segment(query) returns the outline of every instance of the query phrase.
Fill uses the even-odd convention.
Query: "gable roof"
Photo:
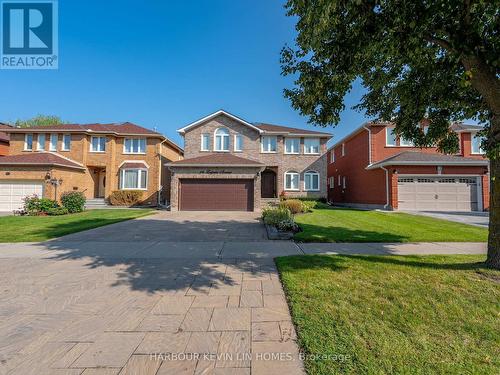
[[[251,128],[261,134],[274,134],[297,135],[306,136],[313,135],[327,137],[332,137],[332,135],[328,133],[289,127],[264,123],[251,123],[224,110],[219,110],[192,123],[178,130],[179,134],[184,134],[188,130],[214,118],[220,115],[224,115],[242,124]]]
[[[372,169],[390,165],[472,165],[487,166],[489,162],[487,159],[477,159],[459,156],[442,154],[426,153],[415,151],[405,151],[395,155],[374,163],[367,167],[367,169]]]
[[[68,158],[62,156],[51,152],[35,152],[31,153],[18,155],[4,156],[0,156],[0,165],[14,165],[33,166],[44,166],[48,165],[53,166],[58,166],[71,168],[78,169],[85,169],[85,167],[81,164]]]
[[[290,127],[278,125],[263,123],[255,123],[255,126],[264,131],[264,133],[271,133],[291,135],[314,135],[326,137],[332,137],[332,134],[324,132],[320,132],[311,130],[302,129]]]
[[[225,166],[236,167],[260,167],[265,165],[261,163],[253,160],[252,160],[236,156],[232,154],[228,153],[217,153],[191,158],[168,163],[164,165],[170,166],[174,166],[184,167],[189,166],[202,167],[200,166],[209,167]]]
[[[259,128],[248,122],[226,111],[222,110],[219,110],[215,112],[198,120],[197,120],[178,130],[179,134],[184,134],[187,130],[197,126],[216,117],[220,115],[224,115],[246,126],[247,126],[260,133],[263,132]]]
[[[163,137],[160,133],[129,122],[122,123],[117,123],[103,124],[99,123],[85,124],[61,124],[50,126],[37,126],[22,128],[10,127],[7,132],[22,132],[20,133],[36,131],[38,132],[43,131],[43,132],[58,131],[95,133],[103,133],[121,135],[149,135]]]

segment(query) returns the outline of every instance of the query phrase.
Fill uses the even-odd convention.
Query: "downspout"
[[[389,175],[388,170],[384,167],[380,167],[381,169],[385,171],[386,179],[386,203],[383,208],[387,210],[389,206]]]
[[[159,178],[158,182],[157,199],[157,207],[160,207],[161,191],[160,191],[162,184],[161,186],[162,178],[162,161],[161,159],[162,155],[161,151],[162,147],[162,144],[167,141],[166,137],[158,146],[159,147],[158,151],[159,165]]]
[[[384,209],[388,210],[389,204],[389,175],[388,170],[384,167],[380,167],[381,169],[385,171],[385,175],[386,177],[385,181],[386,195],[386,204],[384,205]],[[369,138],[368,136],[369,146],[369,163],[367,167],[371,166],[372,162],[372,154],[371,129],[365,125],[366,126],[362,126],[368,131]]]

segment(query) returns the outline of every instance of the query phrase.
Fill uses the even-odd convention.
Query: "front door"
[[[94,190],[94,198],[103,198],[105,194],[106,174],[106,170],[103,168],[94,168],[93,172]]]
[[[276,174],[274,171],[267,169],[261,173],[261,197],[264,198],[276,198]]]

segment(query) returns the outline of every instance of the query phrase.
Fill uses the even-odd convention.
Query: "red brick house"
[[[2,131],[2,129],[11,129],[11,126],[10,126],[6,124],[0,123],[0,156],[3,156],[8,155],[9,151],[9,138],[8,134]]]
[[[460,152],[456,155],[445,155],[438,152],[436,148],[416,148],[409,142],[395,136],[392,132],[394,124],[386,122],[370,122],[364,124],[328,149],[328,179],[327,184],[329,201],[337,205],[365,208],[376,208],[392,210],[453,211],[484,211],[489,209],[489,162],[484,156],[480,146],[480,139],[474,136],[482,127],[457,123],[452,125],[452,130],[458,133],[460,140]],[[423,126],[424,133],[427,126]]]

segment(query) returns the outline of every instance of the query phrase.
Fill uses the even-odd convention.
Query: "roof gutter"
[[[485,166],[489,165],[489,161],[485,160],[469,161],[400,161],[388,160],[390,161],[373,164],[368,165],[366,168],[368,170],[379,168],[383,168],[384,166],[397,165],[397,166],[402,165],[412,165],[435,166],[440,166],[444,165],[455,166]]]
[[[172,167],[263,167],[266,165],[260,164],[224,164],[204,163],[203,164],[197,163],[191,163],[187,164],[183,163],[166,163],[165,166]]]

